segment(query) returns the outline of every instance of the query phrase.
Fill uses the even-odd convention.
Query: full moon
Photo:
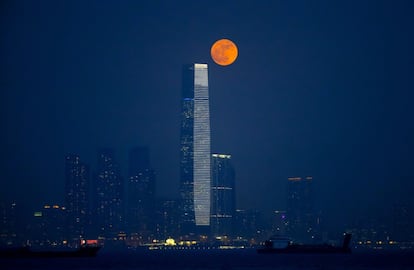
[[[211,48],[211,56],[215,63],[222,66],[227,66],[233,63],[236,59],[238,55],[238,49],[237,47],[231,40],[227,39],[220,39],[213,44]]]

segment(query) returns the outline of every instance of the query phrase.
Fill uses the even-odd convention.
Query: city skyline
[[[150,168],[148,147],[136,147],[130,150],[130,172],[133,176],[129,180],[129,190],[133,190],[128,197],[117,188],[125,184],[122,176],[118,174],[114,150],[106,148],[98,150],[98,165],[94,174],[89,173],[90,167],[76,154],[66,155],[66,206],[55,202],[37,206],[36,211],[29,214],[22,212],[18,202],[7,203],[0,201],[1,231],[0,246],[15,246],[23,243],[36,247],[59,247],[64,246],[77,247],[81,241],[87,241],[114,248],[146,246],[175,246],[172,241],[179,241],[179,246],[191,247],[225,245],[241,248],[239,245],[254,247],[272,235],[287,235],[296,243],[317,243],[333,241],[331,237],[337,237],[339,229],[353,234],[353,244],[355,248],[372,249],[412,249],[414,235],[409,229],[413,221],[408,205],[398,204],[392,206],[392,211],[388,212],[392,219],[371,216],[357,217],[331,231],[324,222],[325,216],[313,207],[314,193],[312,176],[287,178],[288,190],[286,198],[287,206],[286,210],[274,210],[271,216],[257,209],[240,209],[235,206],[235,172],[230,161],[232,155],[212,153],[211,214],[210,218],[211,226],[194,233],[182,226],[186,221],[182,215],[182,202],[180,198],[172,199],[158,198],[154,193],[155,174]],[[122,213],[135,213],[139,214],[127,215],[125,219]],[[104,187],[115,187],[109,190]]]
[[[392,209],[395,204],[407,205],[413,213],[413,165],[414,137],[411,70],[413,39],[411,1],[315,1],[242,3],[233,0],[220,4],[221,9],[215,9],[212,3],[124,1],[120,3],[107,3],[72,1],[64,3],[46,0],[39,3],[28,1],[5,1],[0,17],[1,97],[1,175],[0,199],[21,202],[29,212],[39,205],[58,201],[65,196],[65,154],[75,153],[95,169],[97,149],[104,147],[114,148],[124,183],[128,177],[128,151],[135,146],[148,146],[151,150],[151,165],[157,176],[157,197],[173,198],[179,197],[180,159],[181,66],[186,63],[206,63],[209,68],[209,80],[211,135],[211,150],[215,153],[230,153],[236,171],[237,203],[241,209],[261,209],[266,212],[286,209],[287,177],[310,175],[314,177],[315,207],[326,215],[326,222],[339,226],[356,217],[387,215],[384,209]],[[221,38],[231,39],[238,46],[238,58],[231,66],[222,67],[215,64],[209,54],[212,43]]]

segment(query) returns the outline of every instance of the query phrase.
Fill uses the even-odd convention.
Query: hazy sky
[[[47,202],[63,202],[64,178],[64,154],[77,152],[85,162],[95,166],[97,147],[114,147],[123,172],[127,171],[127,151],[131,146],[149,145],[153,166],[156,170],[158,194],[164,197],[177,197],[179,181],[179,146],[181,71],[184,64],[196,62],[209,64],[212,141],[212,152],[231,153],[236,171],[238,208],[285,209],[287,177],[313,175],[317,206],[332,217],[384,212],[394,202],[413,204],[414,180],[414,108],[413,104],[414,26],[412,1],[102,1],[3,1],[0,5],[0,52],[1,126],[0,199],[13,199],[35,207]],[[211,45],[219,38],[230,38],[239,47],[239,57],[233,65],[224,68],[214,64],[209,55]]]

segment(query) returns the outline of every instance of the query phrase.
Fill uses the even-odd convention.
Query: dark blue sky
[[[2,1],[0,8],[1,167],[1,198],[22,201],[35,207],[45,202],[62,202],[64,179],[63,167],[65,153],[79,153],[84,161],[94,165],[96,149],[100,147],[114,147],[125,172],[127,151],[131,146],[146,145],[150,147],[160,196],[177,196],[179,177],[179,144],[181,69],[183,64],[195,62],[209,63],[212,140],[212,151],[232,154],[236,172],[238,207],[243,208],[283,209],[285,205],[287,176],[314,175],[318,206],[332,217],[384,212],[395,201],[414,205],[412,197],[414,190],[414,146],[413,67],[414,61],[413,4],[409,1],[326,1]],[[229,38],[239,46],[239,58],[232,66],[221,67],[213,63],[209,54],[210,47],[218,38]]]

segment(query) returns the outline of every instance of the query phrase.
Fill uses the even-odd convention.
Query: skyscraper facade
[[[89,168],[86,164],[82,163],[78,155],[67,155],[65,161],[65,200],[68,228],[68,236],[72,239],[77,239],[85,237],[87,226],[89,222],[88,218],[89,214],[89,191],[90,179]]]
[[[313,206],[313,193],[312,189],[313,179],[310,175],[306,177],[288,177],[288,188],[287,211],[287,219],[288,223],[287,230],[289,236],[300,242],[312,242],[315,237],[316,231],[316,223]]]
[[[121,176],[120,169],[116,161],[115,162],[114,151],[111,149],[102,149],[98,151],[97,160],[97,171],[94,178],[94,210],[92,214],[94,217],[94,228],[98,229],[98,235],[108,238],[112,238],[125,228],[123,228],[124,222],[124,211],[123,180]]]
[[[154,231],[154,207],[156,202],[155,199],[155,173],[150,164],[149,148],[145,147],[134,147],[129,153],[129,173],[128,196],[128,224],[129,232],[136,237],[143,239],[149,237]]]
[[[180,175],[181,181],[180,185],[182,204],[182,227],[184,232],[197,228],[210,225],[210,199],[211,175],[210,125],[209,104],[208,77],[208,68],[207,64],[192,64],[184,68],[183,73],[183,83],[181,121]]]
[[[212,154],[212,174],[211,197],[212,202],[211,217],[211,231],[213,236],[231,236],[232,234],[233,219],[235,208],[235,192],[234,188],[235,176],[234,169],[231,163],[231,155],[219,154]]]

